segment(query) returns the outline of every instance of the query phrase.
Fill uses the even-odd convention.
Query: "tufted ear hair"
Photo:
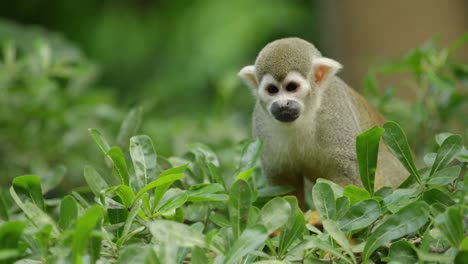
[[[312,61],[312,65],[315,83],[320,84],[327,81],[328,80],[338,72],[342,67],[342,65],[338,62],[332,59],[324,57],[319,57],[321,58],[316,58]]]
[[[256,76],[255,71],[255,67],[254,65],[250,65],[242,68],[238,74],[247,86],[248,86],[252,89],[255,90],[257,89],[259,85]]]

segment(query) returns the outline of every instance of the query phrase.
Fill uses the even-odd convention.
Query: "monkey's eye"
[[[287,84],[286,89],[289,92],[293,92],[297,90],[299,86],[300,85],[295,82],[291,82]]]
[[[269,84],[271,85],[268,85],[266,89],[269,94],[271,95],[275,94],[279,92],[279,90],[275,85]]]

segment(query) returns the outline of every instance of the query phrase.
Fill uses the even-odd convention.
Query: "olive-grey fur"
[[[267,73],[271,73],[276,80],[283,80],[289,72],[294,71],[298,72],[306,78],[312,66],[312,60],[316,57],[321,57],[320,52],[311,43],[299,38],[286,38],[274,41],[266,45],[258,55],[255,64],[256,74],[257,80],[261,80],[261,77]]]
[[[282,185],[291,185],[296,187],[295,195],[303,203],[303,179],[307,178],[313,182],[319,178],[325,178],[343,186],[350,184],[361,185],[355,148],[356,136],[375,125],[383,125],[385,119],[368,102],[339,78],[333,74],[322,84],[315,83],[314,74],[314,60],[321,58],[321,54],[312,44],[297,38],[288,38],[275,41],[269,44],[259,53],[254,66],[248,66],[241,70],[240,75],[253,89],[257,97],[253,118],[253,134],[264,142],[264,147],[261,158],[262,166],[264,173],[273,184]],[[310,85],[307,95],[296,99],[304,105],[304,109],[299,118],[292,123],[285,124],[274,119],[271,114],[259,90],[264,77],[271,76],[278,82],[282,81],[292,72],[299,72],[305,83]],[[376,189],[385,186],[397,187],[409,174],[390,152],[386,145],[381,140],[376,177]],[[250,82],[252,75],[257,79],[254,83]]]

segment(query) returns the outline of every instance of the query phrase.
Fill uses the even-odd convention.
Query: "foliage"
[[[6,184],[13,176],[31,171],[41,174],[46,190],[58,182],[48,182],[57,175],[62,175],[66,172],[60,164],[72,169],[80,167],[88,157],[97,157],[86,142],[90,141],[83,126],[100,126],[101,121],[107,124],[106,129],[116,126],[121,114],[113,106],[113,95],[95,88],[96,67],[85,58],[77,48],[59,36],[36,28],[25,28],[12,23],[0,20],[0,149],[1,183]],[[69,171],[67,179],[73,181],[73,175],[79,175],[77,171]]]
[[[462,134],[466,141],[468,134],[468,119],[463,117],[468,111],[468,67],[466,63],[457,60],[457,51],[467,47],[468,43],[468,35],[467,33],[449,47],[439,48],[434,40],[430,41],[411,51],[405,56],[397,61],[371,69],[364,83],[364,91],[372,100],[382,113],[391,120],[398,120],[408,134],[408,138],[414,143],[413,148],[418,156],[434,149],[433,145],[427,144],[434,133],[441,133],[445,131],[451,131]],[[405,82],[385,89],[378,89],[380,78],[390,78],[401,78]],[[394,96],[403,90],[412,99]]]
[[[238,168],[232,173],[221,164],[217,155],[205,145],[192,143],[186,155],[167,159],[158,155],[149,137],[142,135],[130,137],[129,155],[125,156],[122,148],[109,143],[96,128],[89,131],[108,165],[108,171],[99,171],[89,164],[83,171],[88,188],[73,192],[60,200],[43,198],[44,191],[37,176],[27,175],[16,177],[10,189],[10,194],[16,205],[11,207],[2,202],[0,208],[0,260],[7,264],[22,259],[23,263],[35,263],[39,261],[50,263],[180,263],[187,261],[194,263],[308,263],[326,261],[341,263],[372,263],[382,261],[393,263],[414,263],[418,261],[449,263],[465,259],[468,250],[467,225],[468,178],[466,174],[467,155],[460,136],[451,134],[444,139],[434,159],[424,168],[413,170],[413,163],[405,135],[396,123],[388,122],[381,128],[373,128],[360,135],[356,147],[364,188],[354,186],[340,187],[331,182],[321,179],[314,185],[312,192],[313,202],[323,224],[322,228],[307,223],[310,212],[302,213],[295,196],[276,197],[287,192],[288,188],[268,187],[255,168],[262,145],[257,141],[247,141],[238,157]],[[387,187],[374,191],[373,186],[378,146],[381,136],[395,155],[409,169],[410,177],[396,190]],[[134,129],[133,125],[122,126],[121,134],[127,134]],[[136,115],[129,114],[124,123],[131,124]]]

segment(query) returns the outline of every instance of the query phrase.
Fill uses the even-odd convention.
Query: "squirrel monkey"
[[[328,179],[342,186],[350,184],[361,186],[355,147],[357,135],[376,125],[383,126],[384,118],[373,106],[335,75],[342,67],[337,61],[324,57],[310,42],[297,38],[285,38],[268,43],[258,55],[255,64],[242,68],[238,75],[252,90],[257,100],[253,116],[253,135],[263,141],[264,147],[261,158],[262,168],[270,182],[275,185],[289,185],[295,187],[295,193],[300,203],[304,203],[304,177],[314,182],[319,178]],[[409,174],[381,140],[375,181],[376,189],[385,186],[397,187]]]

